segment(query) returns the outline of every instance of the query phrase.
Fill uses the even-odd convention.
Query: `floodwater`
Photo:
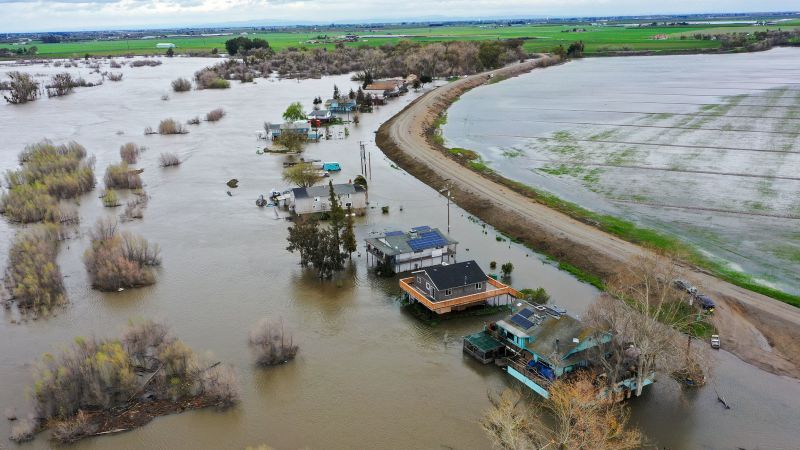
[[[398,303],[397,279],[379,279],[367,272],[364,256],[354,255],[351,267],[334,282],[321,282],[297,266],[298,257],[285,251],[287,221],[275,219],[274,210],[254,206],[258,195],[284,186],[280,178],[284,156],[257,155],[255,135],[265,121],[277,121],[288,103],[300,100],[310,108],[312,98],[329,95],[335,82],[343,92],[355,85],[345,76],[301,81],[290,80],[235,84],[227,91],[168,92],[171,79],[187,76],[215,60],[174,58],[157,67],[123,68],[124,81],[81,90],[65,98],[39,100],[28,105],[0,105],[1,169],[17,167],[16,155],[25,145],[46,137],[58,142],[77,140],[96,156],[98,179],[108,164],[119,160],[118,146],[131,140],[149,148],[139,159],[150,200],[143,220],[122,224],[162,247],[163,263],[155,286],[116,293],[91,291],[80,257],[88,244],[85,234],[99,216],[120,214],[102,207],[96,191],[81,197],[79,236],[62,244],[59,260],[71,302],[53,317],[15,325],[7,312],[0,322],[0,409],[14,406],[25,413],[31,366],[44,352],[60,350],[76,336],[117,336],[130,317],[163,318],[194,350],[235,366],[241,382],[242,403],[230,411],[201,410],[157,419],[139,430],[79,442],[72,448],[119,448],[219,449],[265,444],[278,448],[441,448],[478,449],[490,448],[477,422],[488,405],[487,393],[519,384],[496,368],[483,366],[462,355],[460,337],[481,328],[487,318],[456,319],[431,327],[411,317]],[[800,383],[764,373],[721,351],[715,381],[735,409],[722,411],[711,386],[691,394],[682,393],[670,380],[662,379],[646,397],[633,402],[635,420],[655,443],[673,448],[794,448],[800,416]],[[355,224],[359,240],[374,232],[426,224],[447,229],[447,203],[439,194],[391,164],[373,144],[377,126],[412,100],[415,94],[409,94],[370,114],[362,114],[360,126],[349,126],[350,136],[322,142],[308,145],[306,157],[342,163],[343,171],[332,178],[342,182],[357,175],[359,141],[364,141],[371,158],[370,211]],[[519,288],[544,286],[558,304],[579,315],[597,293],[526,249],[495,238],[497,234],[454,205],[451,209],[451,235],[460,242],[458,260],[475,259],[487,270],[489,261],[514,262],[513,286]],[[246,343],[248,330],[263,316],[283,320],[302,349],[295,362],[268,370],[256,369]],[[143,136],[143,129],[169,117],[185,120],[222,106],[228,113],[220,122],[190,127],[190,134],[177,136]],[[156,165],[159,153],[173,150],[186,160],[179,168],[161,169]],[[20,227],[1,220],[2,255]],[[51,445],[43,435],[19,448],[47,448]],[[29,66],[20,69],[45,75],[61,70],[53,67]],[[241,185],[228,196],[225,181],[236,177]],[[0,435],[7,435],[10,425],[0,421]],[[84,77],[94,79],[84,67]]]
[[[613,214],[689,241],[709,256],[731,268],[748,272],[764,283],[789,292],[800,293],[800,115],[800,49],[782,48],[762,53],[584,59],[470,91],[450,108],[444,134],[449,146],[475,150],[495,169],[516,180],[551,191],[562,198],[596,211]]]

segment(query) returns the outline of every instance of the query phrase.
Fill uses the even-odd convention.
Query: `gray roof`
[[[325,117],[330,115],[330,111],[322,109],[324,110],[316,110],[312,111],[307,115],[309,119],[312,119],[318,117]]]
[[[486,282],[487,277],[475,261],[467,261],[453,264],[432,266],[420,270],[426,273],[438,290],[444,290],[479,283]]]
[[[413,230],[408,232],[391,231],[377,237],[367,238],[366,242],[381,251],[383,254],[391,256],[408,253],[413,253],[414,251],[408,242],[419,237],[419,232]],[[459,243],[436,228],[418,227],[414,228],[426,228],[425,231],[436,232],[449,245]],[[429,248],[435,248],[434,245]]]
[[[554,364],[560,364],[565,356],[572,352],[579,343],[591,336],[592,331],[576,318],[565,313],[561,314],[556,311],[557,307],[534,305],[523,302],[522,306],[515,309],[515,312],[496,324],[518,336],[528,336],[533,338],[526,348]],[[519,320],[515,321],[514,317],[526,309],[533,312],[527,319],[533,326],[526,327],[521,325]]]
[[[328,185],[321,185],[304,188],[296,188],[292,189],[293,198],[306,198],[321,197],[328,198],[330,194],[329,187]],[[362,186],[351,184],[333,184],[334,191],[338,196],[365,192],[365,190]]]

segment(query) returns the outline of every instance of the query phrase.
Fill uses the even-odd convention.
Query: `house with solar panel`
[[[400,287],[404,292],[406,299],[413,303],[418,303],[434,313],[443,314],[466,309],[477,306],[490,305],[506,305],[522,297],[521,293],[512,288],[486,275],[475,261],[466,261],[461,263],[435,265],[412,272],[412,276],[400,280]]]
[[[401,231],[391,231],[375,236],[366,238],[367,262],[370,267],[379,267],[389,269],[394,273],[406,272],[445,263],[454,263],[456,259],[456,248],[458,243],[443,233],[439,229],[426,226],[417,226],[407,232]]]
[[[548,386],[556,380],[581,370],[591,370],[597,377],[604,371],[597,358],[609,352],[613,335],[609,332],[597,332],[584,324],[561,308],[551,305],[541,305],[519,302],[513,308],[512,314],[487,326],[486,330],[464,337],[463,350],[485,364],[501,359],[507,373],[543,397],[548,398]],[[613,394],[618,398],[625,398],[636,389],[636,380],[632,373],[623,372],[620,379],[614,383]],[[644,380],[645,385],[652,384],[654,374]]]

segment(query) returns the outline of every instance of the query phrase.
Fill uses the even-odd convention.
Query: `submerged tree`
[[[348,205],[346,217],[345,227],[342,233],[342,243],[343,249],[348,255],[351,260],[352,258],[352,253],[357,250],[357,244],[354,229],[354,223],[352,208]]]
[[[680,277],[680,268],[676,259],[668,256],[641,256],[624,265],[606,284],[608,295],[600,296],[587,312],[586,319],[595,329],[610,330],[614,336],[610,354],[599,355],[609,374],[609,383],[617,378],[615,374],[629,372],[634,374],[636,382],[635,396],[641,395],[645,380],[655,373],[696,372],[694,376],[701,380],[708,364],[700,349],[693,350],[684,344],[686,338],[691,345],[691,337],[704,319],[701,313],[690,309],[687,294],[674,288],[674,283]],[[683,331],[689,336],[681,336]]]
[[[299,349],[293,342],[291,334],[286,331],[284,327],[283,321],[275,322],[268,319],[264,318],[251,330],[249,342],[256,354],[256,360],[258,365],[263,366],[269,366],[282,364],[294,359]]]
[[[584,375],[568,380],[559,380],[550,385],[549,396],[540,407],[526,405],[519,393],[507,389],[497,398],[490,398],[492,406],[484,415],[481,425],[496,448],[507,450],[573,449],[578,450],[623,450],[639,448],[643,442],[643,436],[638,430],[627,427],[629,412],[627,408],[598,395],[598,391],[588,376]]]
[[[315,168],[309,163],[301,163],[287,168],[283,172],[283,180],[302,188],[313,186],[323,178],[319,170]]]
[[[66,295],[63,283],[63,278],[56,260],[60,232],[57,225],[49,224],[18,234],[9,250],[8,266],[4,282],[12,300],[16,303],[21,313],[30,312],[34,314],[46,313],[52,308],[66,301]]]
[[[283,114],[283,119],[288,122],[292,122],[306,119],[306,115],[300,102],[292,102],[287,108]]]
[[[13,104],[20,104],[35,100],[39,94],[39,83],[34,80],[30,74],[17,71],[7,73],[11,81],[8,83],[10,96],[4,96],[6,101]]]

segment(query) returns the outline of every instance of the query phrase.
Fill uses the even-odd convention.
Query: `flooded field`
[[[762,282],[795,294],[800,293],[800,89],[800,51],[787,48],[752,54],[584,59],[470,91],[450,108],[444,134],[448,146],[476,150],[491,167],[507,176],[548,191],[593,210],[613,214],[683,238],[731,268],[755,275]]]
[[[14,406],[25,412],[31,365],[45,352],[59,350],[77,336],[116,336],[131,317],[164,318],[191,347],[237,367],[243,398],[239,406],[226,412],[204,410],[161,418],[133,432],[82,441],[70,448],[160,449],[237,448],[264,443],[277,448],[439,448],[484,449],[490,446],[477,424],[492,392],[517,383],[495,367],[485,367],[462,355],[460,336],[479,329],[488,318],[457,319],[429,327],[399,307],[397,279],[380,279],[367,272],[364,255],[354,255],[352,264],[337,282],[321,282],[297,266],[298,257],[285,251],[287,222],[253,203],[259,195],[285,186],[281,179],[283,156],[255,154],[260,143],[254,138],[264,121],[277,121],[289,102],[302,101],[309,109],[314,96],[330,96],[334,83],[345,92],[356,85],[347,77],[234,84],[230,90],[171,93],[168,82],[180,76],[187,77],[215,60],[175,58],[157,67],[123,68],[124,81],[84,89],[64,98],[38,100],[27,105],[0,105],[1,169],[17,168],[17,155],[26,145],[47,137],[58,143],[75,139],[97,158],[96,171],[100,179],[107,164],[119,161],[118,147],[129,140],[148,147],[138,163],[150,200],[142,219],[121,225],[161,245],[163,261],[154,286],[116,293],[91,291],[81,257],[89,243],[85,234],[99,216],[116,216],[122,211],[103,208],[97,190],[81,197],[79,236],[62,244],[59,258],[70,302],[53,317],[16,325],[7,311],[0,322],[0,410]],[[713,380],[735,408],[722,411],[712,385],[688,395],[664,378],[643,398],[633,402],[634,420],[656,444],[673,448],[794,448],[800,412],[800,382],[763,373],[723,351]],[[370,211],[355,224],[359,241],[373,232],[426,224],[447,229],[446,201],[436,192],[394,166],[376,148],[372,140],[378,125],[414,99],[411,93],[370,114],[363,114],[359,126],[350,125],[347,139],[339,126],[332,139],[308,146],[306,157],[340,162],[344,169],[332,179],[344,182],[358,174],[359,141],[364,141],[371,157]],[[491,260],[514,262],[513,286],[519,288],[544,286],[556,302],[579,315],[597,293],[523,247],[496,240],[496,233],[451,205],[452,236],[460,242],[458,260],[476,259],[486,270]],[[262,317],[283,318],[301,347],[297,361],[269,370],[257,370],[246,344],[248,330]],[[189,135],[144,137],[143,129],[169,117],[184,121],[219,107],[228,111],[222,121],[191,126]],[[0,219],[2,265],[12,237],[21,227]],[[179,168],[159,169],[158,154],[172,150],[186,160]],[[64,69],[29,65],[21,69],[44,76]],[[19,448],[48,448],[52,445],[43,435]],[[8,436],[9,422],[1,420],[0,436]],[[237,177],[240,188],[230,189],[224,183]],[[381,214],[380,206],[389,206],[389,214]],[[89,69],[79,69],[89,81]]]

